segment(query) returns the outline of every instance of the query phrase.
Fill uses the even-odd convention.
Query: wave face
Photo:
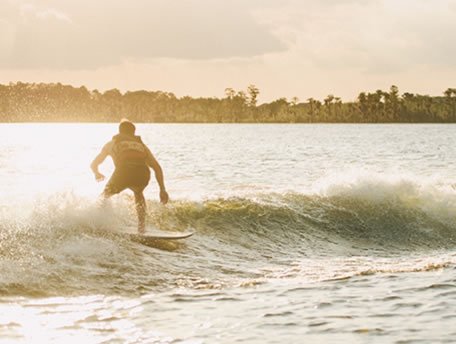
[[[286,248],[287,255],[297,252],[304,255],[355,254],[368,250],[372,255],[376,250],[385,254],[401,253],[405,250],[445,249],[454,248],[456,243],[456,194],[452,187],[423,186],[409,181],[389,181],[364,179],[350,183],[332,184],[315,193],[309,194],[290,193],[282,194],[269,193],[242,198],[223,198],[198,202],[178,202],[166,212],[158,212],[154,214],[155,219],[165,224],[176,222],[178,227],[189,226],[196,228],[200,232],[218,237],[224,237],[229,245],[249,243],[262,251],[270,246],[274,252],[277,245]]]
[[[149,202],[149,222],[162,229],[177,230],[193,229],[196,233],[192,238],[179,243],[159,242],[151,248],[118,236],[112,231],[126,229],[136,222],[132,199],[126,196],[119,197],[106,209],[101,209],[86,200],[66,194],[39,201],[21,216],[9,209],[2,209],[0,231],[0,263],[4,272],[0,279],[0,295],[51,295],[91,293],[145,292],[150,289],[165,288],[171,285],[211,288],[224,283],[228,280],[237,281],[265,276],[264,272],[272,266],[289,266],[291,262],[359,256],[398,257],[455,249],[456,245],[456,224],[454,220],[456,196],[452,187],[425,186],[410,182],[367,181],[334,184],[315,193],[258,194],[250,197],[234,197],[211,199],[203,201],[177,201],[165,208],[154,202]],[[384,265],[364,272],[388,270]]]

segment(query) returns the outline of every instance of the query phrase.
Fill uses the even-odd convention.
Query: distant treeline
[[[456,122],[456,88],[448,88],[441,97],[408,93],[400,94],[397,86],[391,86],[390,91],[361,92],[355,102],[342,102],[341,98],[329,94],[323,101],[310,98],[302,102],[296,97],[289,100],[282,98],[263,104],[256,104],[260,90],[254,85],[250,85],[246,91],[237,91],[231,88],[225,89],[225,98],[194,98],[187,96],[179,98],[171,93],[156,91],[137,91],[122,93],[115,88],[102,93],[97,90],[90,91],[85,87],[78,88],[60,84],[39,84],[18,82],[0,86],[0,122],[116,122],[125,117],[137,122],[223,123],[411,123],[425,122],[448,123]]]

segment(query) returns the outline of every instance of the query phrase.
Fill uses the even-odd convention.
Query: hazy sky
[[[260,101],[269,101],[278,97],[321,98],[331,93],[350,101],[362,90],[388,89],[394,83],[400,90],[434,95],[441,94],[447,87],[456,87],[456,0],[89,0],[0,0],[0,83],[20,81],[29,82],[59,82],[103,90],[118,88],[122,91],[141,89],[170,91],[179,96],[222,96],[226,87],[242,89],[253,83],[261,89]]]

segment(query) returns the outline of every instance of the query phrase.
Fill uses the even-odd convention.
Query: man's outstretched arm
[[[163,171],[161,167],[158,162],[149,150],[148,151],[147,163],[154,171],[156,180],[160,188],[160,200],[163,204],[167,203],[169,199],[164,182],[164,178]]]

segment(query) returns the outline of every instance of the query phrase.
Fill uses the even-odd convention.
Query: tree
[[[326,121],[330,121],[332,118],[332,105],[331,105],[334,99],[335,99],[334,95],[330,94],[324,100],[324,105],[326,109],[327,117],[326,116]]]
[[[368,113],[369,110],[368,105],[367,96],[365,92],[361,92],[358,96],[358,102],[359,106],[358,106],[361,113],[362,121],[362,122],[366,122],[367,121]]]
[[[313,98],[308,98],[307,100],[309,105],[309,109],[308,113],[310,121],[310,123],[313,123],[314,121],[316,109],[316,100]]]
[[[231,100],[232,99],[235,97],[236,93],[236,91],[232,88],[226,88],[225,90],[225,94],[226,98]]]
[[[451,122],[455,122],[456,120],[456,88],[448,88],[444,93],[449,110],[449,115]]]
[[[253,85],[249,85],[247,90],[248,98],[247,98],[248,100],[247,105],[251,107],[255,107],[257,104],[257,98],[260,92],[258,88],[255,85],[251,84]]]
[[[340,122],[343,121],[342,105],[342,101],[340,97],[335,97],[334,100],[334,106],[335,110],[334,114],[335,120],[336,122]]]
[[[289,120],[290,122],[295,123],[299,122],[301,120],[297,119],[299,118],[298,106],[299,98],[295,96],[291,98],[290,103],[290,114],[291,118]]]
[[[392,121],[396,121],[398,119],[399,113],[399,100],[400,102],[399,95],[399,90],[397,86],[393,85],[390,88],[390,92],[386,94],[387,96],[387,102],[389,103],[387,107],[390,112],[390,117]]]
[[[282,122],[289,121],[288,117],[289,113],[289,103],[286,98],[280,98],[268,104],[271,110],[272,119],[268,121],[277,122]]]

